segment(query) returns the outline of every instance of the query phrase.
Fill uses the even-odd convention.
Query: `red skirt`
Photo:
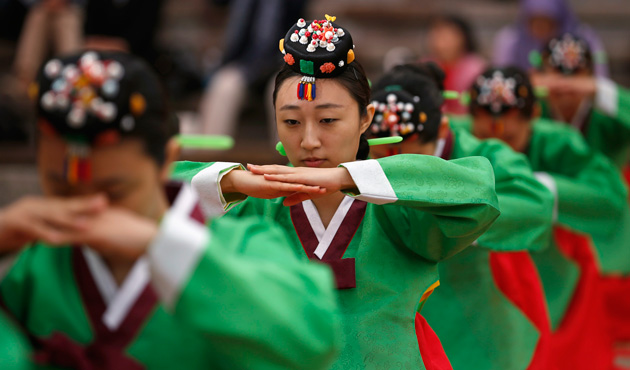
[[[441,342],[436,334],[424,318],[420,313],[416,313],[415,320],[415,329],[421,355],[426,369],[429,370],[452,370],[452,367],[448,358],[443,350]]]
[[[519,308],[538,330],[540,337],[528,368],[532,370],[539,369],[551,369],[548,365],[551,360],[551,342],[550,321],[541,280],[535,265],[528,252],[522,251],[520,252],[494,252],[490,254],[490,263],[495,283],[499,289],[513,304]]]
[[[602,284],[605,300],[605,306],[607,314],[610,320],[610,332],[614,341],[619,342],[626,342],[630,341],[630,276],[602,276]],[[624,177],[629,188],[630,188],[630,165],[627,165],[623,171]],[[626,247],[630,248],[630,245]]]
[[[571,260],[577,263],[580,269],[580,275],[575,292],[565,315],[557,330],[552,333],[552,352],[555,369],[610,369],[613,361],[612,342],[606,326],[607,319],[600,275],[593,250],[592,242],[588,237],[560,227],[555,227],[554,234],[556,243],[564,255]]]

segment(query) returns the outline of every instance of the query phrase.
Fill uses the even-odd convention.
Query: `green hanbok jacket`
[[[498,140],[478,140],[465,130],[454,129],[447,139],[441,157],[451,159],[479,156],[487,158],[493,166],[496,188],[501,214],[489,230],[480,237],[472,247],[440,264],[439,268],[441,287],[434,292],[430,300],[423,310],[423,315],[438,335],[454,369],[525,369],[530,362],[537,346],[540,333],[524,313],[497,286],[491,269],[490,254],[494,252],[541,251],[548,247],[552,229],[553,196],[546,187],[537,181],[525,156],[515,152],[506,144]],[[538,280],[536,270],[531,263],[532,268],[525,271],[531,274],[520,278]],[[518,293],[532,295],[532,291]],[[529,301],[536,298],[529,296]]]
[[[290,207],[282,206],[283,199],[264,200],[250,197],[238,204],[226,201],[218,185],[223,174],[240,166],[234,163],[204,163],[184,162],[176,164],[175,175],[189,181],[201,195],[207,212],[222,213],[230,209],[230,214],[239,216],[262,215],[272,219],[284,228],[294,249],[306,259],[320,260],[329,265],[335,273],[344,332],[341,356],[332,369],[424,369],[414,328],[415,313],[422,302],[438,284],[438,262],[459,253],[482,235],[499,215],[492,168],[486,158],[474,157],[451,161],[425,155],[401,155],[380,159],[344,163],[358,188],[344,198],[329,225],[325,229],[312,200]]]
[[[596,247],[600,266],[603,274],[630,274],[630,209],[627,200],[627,189],[619,172],[610,160],[589,146],[579,132],[573,128],[551,120],[539,119],[533,124],[530,142],[526,152],[532,168],[539,180],[548,187],[555,197],[554,221],[591,236]],[[471,118],[467,116],[450,120],[453,126],[471,132]]]
[[[592,149],[578,131],[564,124],[543,119],[539,119],[533,124],[531,138],[526,154],[539,180],[551,190],[555,197],[554,214],[554,221],[579,232],[589,234],[593,241],[601,273],[613,275],[627,275],[630,270],[630,212],[626,201],[627,191],[617,170],[608,158]],[[557,328],[564,317],[574,293],[580,275],[579,266],[561,253],[555,241],[551,239],[549,248],[532,255],[540,272],[549,306],[552,328]],[[450,120],[454,126],[470,131],[472,127],[470,116]]]
[[[590,148],[578,132],[570,127],[550,121],[540,120],[533,126],[527,156],[540,181],[547,185],[555,196],[558,222],[573,229],[590,235],[597,250],[597,255],[602,274],[626,274],[630,272],[630,209],[627,201],[627,190],[619,173],[612,163],[606,157]]]
[[[86,246],[52,247],[37,242],[21,251],[5,273],[0,286],[0,297],[7,310],[33,339],[35,362],[46,368],[117,369],[328,369],[337,356],[340,343],[340,326],[332,275],[328,269],[298,258],[282,230],[269,221],[256,218],[213,220],[208,228],[202,220],[196,196],[191,187],[185,185],[162,220],[157,238],[153,241],[144,257],[139,258],[119,288],[101,257]]]
[[[585,101],[582,108],[578,113],[571,125],[582,133],[588,144],[594,149],[604,154],[620,169],[630,161],[630,90],[624,88],[605,78],[598,78],[595,98],[591,101]],[[542,106],[542,117],[549,119],[557,118],[547,103],[543,101]]]

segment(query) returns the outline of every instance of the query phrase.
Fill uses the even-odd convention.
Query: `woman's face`
[[[555,19],[547,15],[532,15],[529,19],[529,30],[532,36],[536,39],[543,42],[548,40],[552,37],[556,36],[557,30],[557,23]]]
[[[159,218],[163,211],[161,204],[157,199],[164,198],[163,183],[160,174],[160,169],[154,160],[147,155],[141,142],[135,139],[127,139],[114,144],[91,149],[89,158],[91,165],[92,180],[86,183],[69,184],[64,177],[64,162],[67,150],[67,143],[58,137],[42,134],[38,144],[38,161],[39,172],[43,193],[47,196],[71,197],[101,193],[107,195],[110,205],[125,208],[147,217],[155,219]]]
[[[428,46],[431,53],[439,62],[446,63],[453,63],[466,53],[464,36],[460,30],[455,25],[442,21],[438,21],[432,25],[428,33]]]
[[[483,109],[476,109],[473,113],[473,124],[472,131],[475,136],[480,139],[485,139],[494,138],[499,139],[511,146],[514,151],[523,152],[527,149],[531,134],[531,125],[530,121],[522,116],[518,109],[513,108],[499,117],[495,117],[490,113]]]
[[[317,98],[311,101],[297,99],[296,89],[301,77],[293,77],[284,81],[278,89],[275,108],[278,133],[280,139],[283,144],[289,160],[296,167],[302,166],[328,168],[335,167],[342,163],[355,160],[359,145],[360,135],[369,127],[374,111],[372,105],[368,106],[368,114],[360,116],[358,104],[353,98],[345,87],[333,79],[320,79],[316,80]]]

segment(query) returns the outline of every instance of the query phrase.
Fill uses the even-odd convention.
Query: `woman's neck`
[[[321,220],[325,228],[327,228],[334,215],[342,201],[345,196],[345,194],[339,191],[320,198],[313,199],[313,202],[317,210]]]

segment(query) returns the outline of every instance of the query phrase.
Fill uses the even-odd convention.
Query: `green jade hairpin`
[[[389,137],[368,139],[369,146],[382,145],[401,143],[404,139],[400,136],[393,136]],[[286,152],[281,141],[276,144],[276,149],[281,156],[286,156]]]
[[[450,90],[446,90],[442,92],[444,99],[449,100],[459,100],[460,104],[464,106],[468,106],[470,103],[470,97],[468,93],[469,92],[465,92],[461,93],[457,91]]]
[[[177,135],[176,138],[177,142],[184,148],[189,149],[216,150],[230,150],[234,145],[233,137],[221,135]]]

